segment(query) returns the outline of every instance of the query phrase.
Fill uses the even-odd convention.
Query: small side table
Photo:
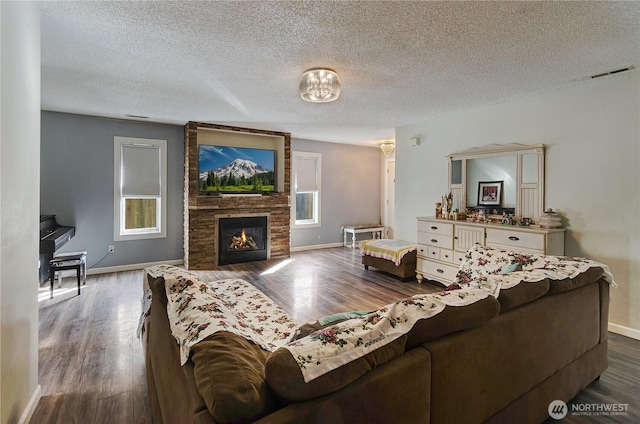
[[[80,288],[81,284],[81,274],[82,276],[83,285],[86,285],[86,258],[87,252],[84,251],[80,252],[72,252],[56,255],[50,262],[50,299],[53,299],[54,283],[56,272],[66,270],[75,269],[77,275],[78,295],[82,294]],[[62,280],[62,276],[60,276],[60,281]]]
[[[384,229],[385,227],[379,224],[360,224],[358,225],[345,225],[342,229],[344,233],[344,237],[343,244],[346,248],[348,246],[347,239],[347,234],[350,233],[352,234],[352,238],[350,247],[354,249],[356,245],[356,234],[363,233],[371,233],[374,239],[380,239],[384,238]]]

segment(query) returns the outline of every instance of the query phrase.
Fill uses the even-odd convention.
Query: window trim
[[[292,151],[291,156],[291,173],[292,177],[291,186],[291,228],[308,228],[321,227],[321,184],[322,154],[315,152]],[[316,178],[317,186],[315,192],[311,191],[297,192],[296,189],[298,158],[309,159],[316,159]],[[308,220],[296,220],[296,194],[302,193],[314,193],[314,215],[314,219]]]
[[[114,136],[114,231],[114,241],[139,240],[145,239],[166,238],[167,205],[167,140],[162,140],[135,138]],[[122,156],[123,146],[136,147],[134,146],[147,147],[152,146],[160,149],[160,197],[142,195],[138,196],[122,196]],[[125,231],[123,230],[125,198],[133,198],[137,199],[148,198],[153,198],[157,199],[156,210],[156,223],[159,225],[153,229],[137,229]]]

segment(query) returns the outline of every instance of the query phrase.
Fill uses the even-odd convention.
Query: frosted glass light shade
[[[385,142],[380,145],[381,152],[382,151],[384,155],[384,156],[388,158],[394,150],[395,149],[395,145],[393,143],[389,142]]]
[[[299,92],[303,100],[315,103],[323,103],[335,101],[339,97],[341,88],[339,77],[333,70],[327,69],[312,69],[305,72],[300,79]]]

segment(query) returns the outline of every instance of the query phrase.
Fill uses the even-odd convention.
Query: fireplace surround
[[[291,144],[290,133],[234,127],[196,122],[188,122],[185,126],[184,229],[184,264],[187,269],[200,270],[215,269],[223,265],[218,262],[219,251],[218,228],[220,217],[234,217],[268,215],[267,250],[268,259],[290,257],[290,182]],[[281,147],[277,153],[282,160],[280,192],[252,195],[202,196],[198,194],[198,142],[203,140],[221,142],[230,139],[251,139],[254,146],[264,139],[275,139]]]
[[[239,216],[228,216],[217,218],[217,245],[216,250],[218,254],[217,260],[219,265],[223,265],[246,262],[265,260],[269,258],[269,215],[250,216],[243,215]]]

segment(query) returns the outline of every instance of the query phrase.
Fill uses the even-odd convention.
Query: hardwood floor
[[[48,287],[43,288],[43,299],[40,304],[39,333],[39,381],[42,387],[42,397],[30,422],[34,424],[150,423],[147,401],[143,354],[140,342],[136,336],[142,292],[142,270],[89,276],[80,296],[76,295],[75,278],[67,278],[52,300],[48,300]],[[441,286],[401,281],[372,269],[365,271],[360,263],[358,251],[345,248],[331,249],[294,253],[290,259],[258,262],[228,266],[222,271],[200,272],[205,279],[242,278],[254,284],[285,309],[300,323],[339,311],[373,309],[397,299],[415,294],[439,291]],[[628,404],[627,415],[614,417],[569,415],[562,421],[568,423],[640,423],[640,341],[609,333],[609,367],[599,380],[581,392],[572,402],[578,404]]]

